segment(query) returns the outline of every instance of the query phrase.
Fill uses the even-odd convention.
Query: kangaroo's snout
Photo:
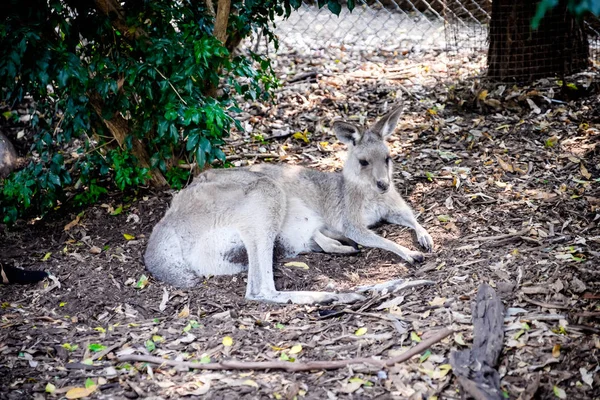
[[[377,188],[382,192],[384,193],[388,191],[390,185],[389,182],[381,181],[382,180],[378,181],[377,182]]]

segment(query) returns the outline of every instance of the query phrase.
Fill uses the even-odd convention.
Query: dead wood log
[[[484,283],[479,286],[476,300],[472,311],[474,330],[474,341],[472,349],[452,352],[450,356],[450,361],[454,374],[465,391],[477,400],[499,400],[503,399],[500,387],[500,378],[496,367],[503,346],[504,328],[503,324],[504,316],[504,309],[502,303],[492,288]]]

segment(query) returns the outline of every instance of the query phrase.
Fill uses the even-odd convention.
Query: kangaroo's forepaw
[[[427,252],[431,252],[433,249],[433,240],[427,231],[423,229],[417,232],[417,238],[420,244]]]

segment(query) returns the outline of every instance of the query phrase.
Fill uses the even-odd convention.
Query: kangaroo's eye
[[[390,156],[387,156],[386,159],[386,163],[388,163],[388,164],[392,161]]]
[[[370,163],[366,160],[360,159],[362,160],[359,160],[360,165],[364,167],[364,166],[368,166],[369,164]]]

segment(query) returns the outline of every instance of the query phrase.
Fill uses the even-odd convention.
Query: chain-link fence
[[[355,9],[351,12],[344,6],[338,18],[325,7],[319,9],[314,1],[305,1],[299,10],[295,12],[286,20],[281,20],[276,23],[276,32],[280,40],[280,50],[302,52],[334,46],[360,51],[377,49],[414,52],[442,51],[476,54],[485,57],[490,43],[490,24],[492,9],[492,0],[357,0]],[[600,21],[594,17],[585,22],[590,59],[597,65],[600,58]]]

